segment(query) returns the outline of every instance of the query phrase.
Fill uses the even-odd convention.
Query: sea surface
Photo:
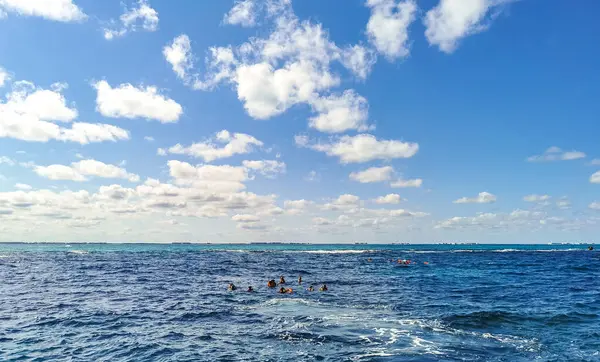
[[[600,361],[600,254],[582,245],[176,245],[105,244],[0,244],[0,361],[512,361]],[[266,287],[266,281],[284,276],[295,294],[281,295]],[[324,282],[329,286],[329,292],[305,291],[311,283],[317,288]],[[399,266],[396,259],[411,259],[411,266]],[[228,282],[239,287],[234,293],[227,290]],[[300,287],[296,279],[301,274],[304,281]],[[257,292],[245,292],[251,284]]]

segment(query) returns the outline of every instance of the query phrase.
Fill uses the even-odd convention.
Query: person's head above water
[[[246,291],[250,292],[253,292],[254,290],[252,286],[248,286],[248,290]]]
[[[283,293],[282,294],[286,293],[286,289],[283,287],[282,286],[279,290],[279,293]]]

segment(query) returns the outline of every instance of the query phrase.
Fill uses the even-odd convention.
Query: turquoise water
[[[220,245],[86,244],[0,244],[0,360],[147,361],[283,361],[600,361],[600,254],[582,245],[281,245],[248,244]],[[287,286],[295,289],[294,295],[282,295],[266,287],[266,280],[286,276]],[[307,292],[306,286],[328,284],[329,292]],[[400,266],[395,259],[412,259],[413,265]],[[228,282],[239,286],[236,292],[226,291]],[[256,293],[246,293],[247,285],[254,285]],[[303,275],[303,285],[296,283],[297,275]]]

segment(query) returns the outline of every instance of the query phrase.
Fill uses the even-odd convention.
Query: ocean
[[[261,245],[31,244],[0,244],[0,361],[512,361],[600,361],[600,254],[581,245]],[[295,293],[282,295],[266,287],[267,281],[283,275]],[[305,290],[310,284],[317,288],[325,282],[330,289],[326,292]],[[409,267],[397,264],[396,259],[411,259]],[[235,292],[227,291],[229,282],[239,287]],[[302,275],[303,285],[298,285],[297,276]],[[245,292],[249,284],[256,292]]]

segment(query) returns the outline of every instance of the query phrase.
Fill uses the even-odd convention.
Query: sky
[[[510,243],[595,242],[600,228],[600,71],[600,24],[596,20],[600,3],[592,0],[573,2],[557,0],[231,0],[208,1],[128,0],[0,0],[0,241],[215,242],[284,241],[327,243],[457,242]]]

